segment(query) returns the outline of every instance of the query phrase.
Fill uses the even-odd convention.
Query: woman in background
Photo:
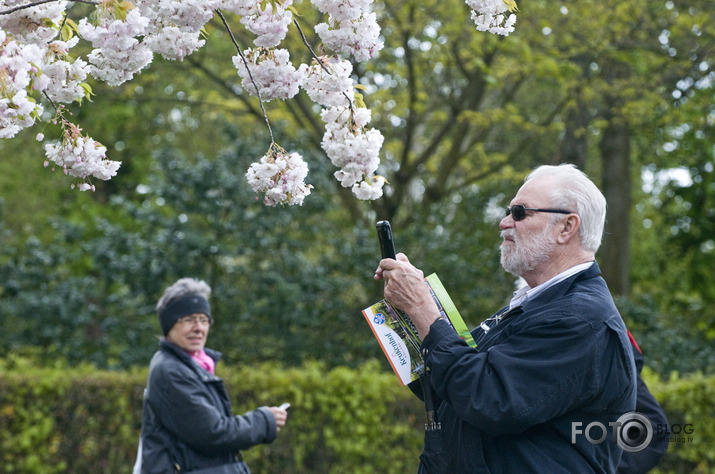
[[[208,300],[212,290],[206,282],[190,278],[182,278],[167,288],[158,302],[156,309],[164,337],[159,341],[159,349],[151,360],[143,408],[143,419],[140,448],[135,470],[144,474],[157,473],[251,473],[248,467],[243,461],[241,451],[262,443],[270,443],[276,439],[277,433],[287,420],[287,410],[277,407],[261,407],[240,415],[232,415],[230,402],[222,380],[214,374],[214,368],[222,354],[204,347],[213,321]]]

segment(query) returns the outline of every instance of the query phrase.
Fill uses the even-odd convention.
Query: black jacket
[[[233,464],[233,472],[249,472],[248,468],[241,460],[239,451],[263,443],[271,443],[277,436],[275,417],[265,406],[236,417],[232,415],[230,403],[222,380],[199,366],[188,354],[172,343],[162,340],[159,349],[153,357],[150,366],[143,410],[142,443],[142,474],[185,472]],[[205,348],[206,353],[216,361],[220,358],[220,353]]]
[[[623,452],[610,432],[609,423],[635,408],[636,372],[632,353],[624,324],[595,263],[591,267],[549,288],[509,313],[487,332],[480,327],[471,331],[478,348],[470,348],[445,321],[434,322],[423,344],[430,351],[426,362],[431,369],[431,383],[440,402],[438,413],[446,448],[443,456],[449,473],[613,473]],[[607,439],[599,444],[590,442],[585,435],[573,431],[574,425],[583,430],[591,423],[599,423],[609,429]],[[594,428],[591,439],[602,433]],[[427,472],[423,464],[419,471]]]

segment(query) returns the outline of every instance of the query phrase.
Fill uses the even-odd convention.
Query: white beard
[[[518,276],[522,276],[532,271],[539,265],[547,261],[551,256],[557,244],[550,236],[552,230],[551,225],[547,225],[539,234],[529,234],[518,237],[513,229],[503,230],[501,233],[502,237],[507,236],[512,238],[514,242],[508,243],[503,242],[500,248],[501,257],[500,261],[503,268],[508,272]],[[513,245],[513,249],[508,247]]]

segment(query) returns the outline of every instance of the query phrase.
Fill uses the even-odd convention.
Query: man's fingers
[[[410,262],[407,256],[403,253],[399,253],[396,255],[396,259],[399,261],[405,262],[409,264]]]
[[[380,260],[379,267],[380,269],[389,271],[399,267],[405,263],[410,264],[410,263],[406,255],[402,253],[398,253],[396,256],[396,260],[389,258]]]

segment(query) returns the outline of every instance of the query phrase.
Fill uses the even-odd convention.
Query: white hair
[[[551,207],[572,211],[580,216],[581,222],[579,233],[582,247],[586,250],[595,253],[601,245],[606,215],[606,199],[598,188],[588,177],[573,164],[562,164],[557,166],[545,165],[536,168],[526,177],[525,182],[539,177],[549,177],[555,179],[555,186],[550,193]]]
[[[211,288],[205,281],[192,278],[181,278],[166,289],[157,304],[156,309],[157,313],[159,313],[172,301],[186,295],[198,295],[208,300],[211,292]]]

